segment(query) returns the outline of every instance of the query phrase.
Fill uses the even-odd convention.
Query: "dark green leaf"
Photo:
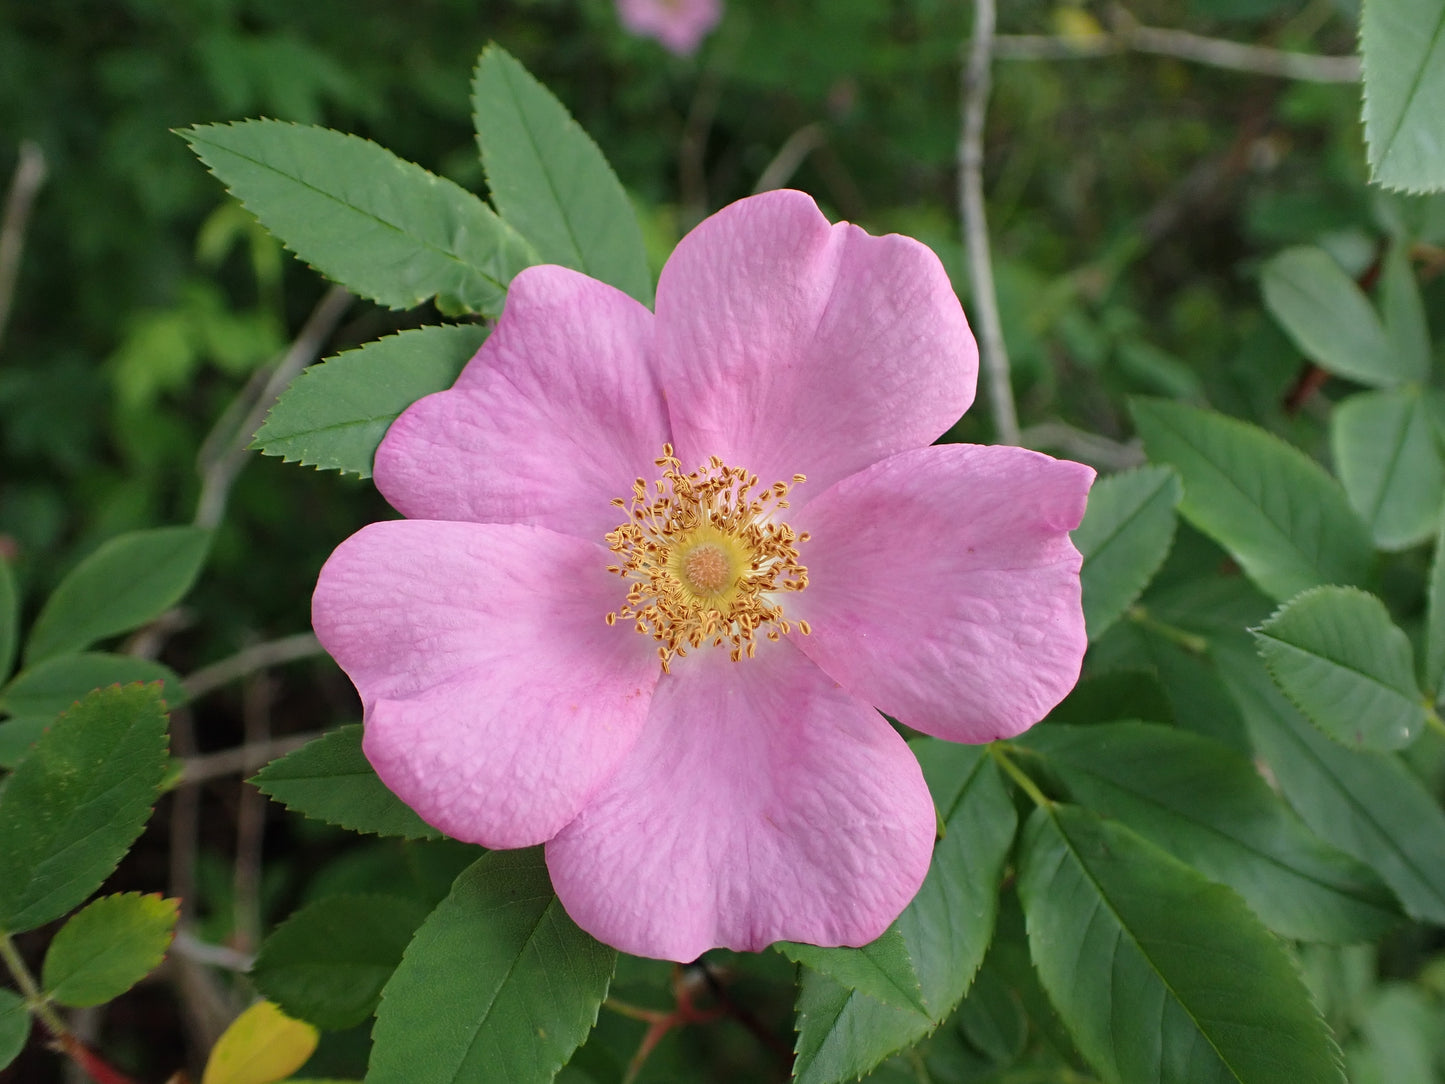
[[[1380,284],[1380,301],[1385,329],[1399,370],[1410,380],[1421,383],[1428,380],[1432,363],[1430,333],[1418,282],[1410,261],[1408,244],[1397,239],[1390,247],[1384,259]]]
[[[1438,120],[1445,115],[1445,0],[1364,0],[1361,24],[1361,51],[1363,60],[1365,137],[1373,180],[1386,187],[1418,192],[1445,189],[1445,145]]]
[[[487,336],[484,328],[475,324],[424,327],[377,340],[305,369],[280,398],[257,433],[253,445],[265,454],[308,465],[370,477],[376,448],[395,418],[407,407],[427,394],[448,389]]]
[[[54,656],[24,669],[0,691],[0,709],[18,717],[52,717],[69,708],[88,692],[105,686],[135,682],[163,684],[162,695],[171,708],[185,702],[181,680],[167,667],[151,660],[134,656],[92,652]]]
[[[1330,417],[1331,450],[1342,483],[1353,507],[1368,525],[1376,545],[1387,550],[1405,549],[1429,538],[1438,519],[1445,490],[1445,470],[1432,416],[1431,392],[1413,386],[1353,395],[1338,405]]]
[[[20,599],[13,573],[7,560],[0,555],[0,682],[9,676],[17,654],[19,641]]]
[[[1176,509],[1182,494],[1177,475],[1167,467],[1145,467],[1097,480],[1090,493],[1086,515],[1071,537],[1084,558],[1082,570],[1083,606],[1090,641],[1096,640],[1138,597],[1166,559],[1176,529]]]
[[[1374,939],[1398,922],[1399,914],[1391,894],[1370,868],[1323,843],[1306,828],[1265,783],[1248,759],[1226,746],[1182,730],[1140,723],[1118,723],[1084,727],[1038,726],[1018,740],[1024,748],[1043,757],[1049,772],[1063,784],[1072,800],[1098,814],[1118,821],[1212,879],[1236,889],[1266,925],[1286,938],[1349,943]]]
[[[483,1080],[505,1080],[510,1084],[549,1083],[591,1029],[615,968],[616,952],[580,930],[568,917],[552,890],[540,848],[488,853],[459,877],[450,895],[420,927],[383,993],[373,1033],[373,1046],[367,1077],[369,1084],[455,1084]]]
[[[1400,748],[1412,742],[1426,724],[1426,703],[1416,684],[1412,648],[1406,634],[1393,624],[1383,604],[1374,596],[1351,588],[1321,587],[1299,595],[1255,631],[1260,653],[1272,676],[1289,697],[1324,732],[1348,747],[1386,751]]]
[[[0,723],[0,768],[12,768],[22,761],[46,727],[55,720],[53,715],[10,718]]]
[[[895,923],[873,942],[859,948],[828,948],[789,942],[779,942],[774,946],[791,960],[830,977],[848,989],[856,990],[878,1001],[904,1009],[926,1012],[917,975],[903,938]]]
[[[1319,837],[1374,868],[1400,899],[1408,915],[1441,924],[1445,922],[1445,815],[1420,781],[1395,755],[1348,750],[1325,736],[1295,709],[1275,686],[1260,661],[1247,652],[1221,651],[1218,657],[1244,713],[1253,742],[1287,801]]]
[[[918,977],[927,1014],[893,1007],[805,968],[799,995],[795,1073],[798,1080],[818,1084],[857,1077],[894,1052],[915,1043],[951,1013],[966,992],[989,944],[998,907],[998,889],[1017,825],[1014,805],[986,748],[925,739],[911,744],[921,763],[944,828],[923,886],[896,922]]]
[[[1225,416],[1172,402],[1136,399],[1130,405],[1150,458],[1176,467],[1184,483],[1184,496],[1179,510],[1189,521],[1224,547],[1260,588],[1280,602],[1321,583],[1357,584],[1369,576],[1373,555],[1368,533],[1334,480],[1304,454],[1258,428]]]
[[[8,989],[0,988],[0,1070],[5,1069],[20,1053],[27,1042],[31,1025],[31,1017],[23,999]]]
[[[110,539],[77,565],[63,580],[43,606],[26,645],[25,658],[28,665],[62,653],[78,651],[103,638],[142,626],[179,601],[189,590],[200,571],[209,548],[210,532],[193,526],[172,526],[131,532]]]
[[[1265,265],[1262,278],[1263,297],[1267,308],[1305,355],[1331,373],[1372,386],[1390,387],[1413,377],[1403,358],[1397,356],[1376,311],[1364,293],[1331,256],[1320,248],[1301,246],[1280,252]]]
[[[1438,701],[1445,696],[1445,516],[1442,516],[1436,536],[1427,595],[1423,682],[1427,691]]]
[[[518,270],[535,261],[526,244],[479,199],[445,178],[438,177],[367,140],[325,129],[263,119],[234,124],[198,126],[181,132],[199,156],[257,218],[290,249],[328,277],[360,295],[397,309],[411,308],[439,295],[470,311],[499,315],[508,283]]]
[[[171,942],[179,914],[179,900],[165,898],[157,894],[126,893],[98,898],[69,918],[52,941],[45,956],[42,972],[42,985],[47,995],[60,1004],[80,1008],[99,1005],[123,994],[158,966]]]
[[[252,780],[261,791],[297,813],[359,832],[416,839],[437,839],[442,834],[423,821],[381,782],[362,751],[362,726],[355,724],[340,728],[271,763]]]
[[[0,798],[0,932],[23,932],[65,914],[95,892],[140,832],[150,814],[167,762],[166,718],[157,686],[130,685],[94,691],[58,720],[43,734],[28,757],[16,768]]]
[[[416,929],[426,917],[428,908],[416,901],[384,895],[336,895],[323,898],[294,913],[265,940],[250,975],[258,990],[290,1015],[327,1030],[347,1029],[365,1021],[376,1007],[381,991],[398,965]]]
[[[504,220],[532,243],[542,260],[576,269],[628,293],[643,304],[652,303],[652,282],[640,228],[629,198],[599,148],[566,111],[565,107],[504,49],[490,44],[483,52],[473,77],[472,100],[477,136],[493,202]]]
[[[1116,824],[1069,805],[1036,809],[1024,831],[1018,884],[1028,923],[1031,950],[1043,984],[1084,1054],[1108,1080],[1132,1084],[1257,1084],[1344,1083],[1337,1049],[1284,947],[1259,924],[1239,897]]]

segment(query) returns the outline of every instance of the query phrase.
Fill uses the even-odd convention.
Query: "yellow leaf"
[[[272,1084],[289,1076],[305,1063],[319,1043],[319,1033],[312,1025],[289,1018],[273,1003],[262,1001],[251,1006],[230,1025],[212,1050],[202,1077],[202,1084]]]

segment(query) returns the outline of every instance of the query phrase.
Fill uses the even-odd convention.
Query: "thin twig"
[[[975,0],[973,30],[961,87],[962,132],[958,152],[960,210],[972,290],[972,308],[978,325],[980,355],[998,439],[1002,444],[1018,444],[1019,428],[1009,372],[1009,362],[1003,335],[992,270],[982,179],[983,137],[991,77],[991,60],[995,21],[994,0]]]
[[[1036,450],[1058,452],[1105,471],[1119,471],[1141,465],[1146,460],[1139,442],[1120,443],[1103,436],[1080,430],[1059,420],[1031,425],[1019,433],[1019,445]]]
[[[202,485],[194,521],[197,526],[214,528],[222,518],[232,485],[246,461],[250,441],[277,397],[303,368],[317,358],[353,298],[342,286],[332,286],[320,301],[256,398],[253,407],[234,431],[225,451],[203,467]]]
[[[179,787],[193,786],[215,779],[250,773],[322,736],[323,730],[269,739],[258,743],[249,743],[225,751],[182,758],[180,778],[175,785]]]
[[[35,197],[45,180],[47,172],[46,160],[38,144],[25,139],[19,146],[18,161],[6,200],[3,217],[0,221],[0,341],[3,341],[17,283],[25,236]]]
[[[182,685],[189,699],[195,700],[215,690],[258,671],[321,654],[323,649],[313,633],[300,633],[275,640],[259,643],[246,648],[233,655],[193,672],[183,680]]]
[[[248,954],[226,946],[212,944],[201,940],[186,928],[176,934],[171,947],[171,956],[182,956],[196,963],[238,973],[249,972],[255,959]]]
[[[1036,60],[1104,57],[1131,51],[1175,58],[1223,69],[1301,81],[1329,83],[1355,83],[1362,77],[1359,57],[1351,55],[1324,55],[1296,52],[1208,37],[1180,30],[1143,26],[1121,8],[1115,10],[1113,30],[1086,38],[1043,35],[1002,35],[995,39],[994,55],[1000,59]]]
[[[753,189],[755,194],[783,187],[792,177],[810,153],[826,144],[826,134],[822,124],[813,122],[798,129],[787,138],[760,175]]]
[[[260,894],[262,870],[263,835],[265,826],[267,799],[253,787],[242,783],[236,821],[236,848],[233,866],[233,943],[241,952],[254,952],[260,938],[261,922]],[[270,740],[270,716],[275,687],[270,674],[258,671],[245,682],[243,697],[243,731],[245,746],[254,747]]]

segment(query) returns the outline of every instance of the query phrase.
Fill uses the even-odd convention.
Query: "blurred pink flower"
[[[617,0],[618,19],[626,30],[637,36],[653,38],[674,54],[685,56],[693,54],[704,38],[720,21],[722,13],[722,0]]]
[[[564,908],[588,932],[629,953],[685,961],[716,945],[755,951],[778,939],[857,946],[878,936],[914,895],[929,865],[936,818],[917,760],[875,706],[909,727],[950,740],[980,743],[1025,731],[1073,687],[1085,647],[1077,553],[1067,534],[1081,520],[1092,469],[1009,446],[930,445],[972,402],[977,366],[975,343],[941,264],[922,243],[829,223],[805,194],[774,191],[732,204],[682,240],[660,276],[655,314],[611,287],[559,266],[532,267],[515,278],[500,323],[451,389],[416,402],[393,425],[375,456],[375,483],[406,519],[371,524],[340,545],[321,572],[312,610],[317,635],[358,687],[364,705],[365,751],[386,785],[447,835],[501,849],[546,843],[546,860]]]

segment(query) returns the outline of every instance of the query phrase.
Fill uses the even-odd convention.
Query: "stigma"
[[[808,540],[807,532],[797,533],[777,515],[789,507],[790,488],[806,481],[801,473],[759,490],[759,476],[714,457],[697,470],[685,474],[670,443],[655,462],[662,475],[651,483],[638,477],[629,496],[612,501],[628,518],[605,537],[609,547],[621,560],[607,569],[629,582],[624,606],[606,615],[608,625],[630,620],[638,633],[654,638],[664,673],[672,659],[708,645],[727,648],[733,662],[754,656],[759,637],[774,641],[796,629],[805,635],[811,631],[806,621],[786,619],[779,596],[807,588],[807,568],[800,563],[798,545]]]

